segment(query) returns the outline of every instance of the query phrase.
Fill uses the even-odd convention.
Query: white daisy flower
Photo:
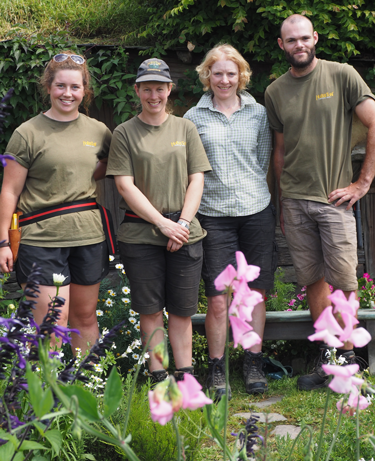
[[[150,372],[149,374],[148,370],[144,370],[143,373],[144,376],[150,376]]]
[[[137,312],[133,311],[135,310],[130,309],[129,312],[130,315],[133,316],[137,315]]]
[[[122,298],[122,302],[124,302],[126,304],[130,302],[131,301],[127,298]]]
[[[132,356],[134,360],[139,360],[140,356],[138,355],[140,354],[134,353]]]
[[[54,272],[53,277],[53,282],[55,286],[61,286],[67,277],[62,274],[55,274]]]
[[[135,318],[131,317],[130,316],[129,320],[132,324],[136,324],[136,322],[137,322]]]
[[[109,307],[113,306],[114,302],[109,298],[107,298],[105,302],[105,305]]]
[[[93,383],[89,382],[90,383],[86,383],[85,386],[85,387],[92,388],[93,388]]]
[[[103,311],[99,309],[100,310],[96,310],[96,315],[100,317],[100,316],[104,316],[102,315],[104,314]]]
[[[113,297],[117,295],[116,294],[113,290],[108,290],[109,295]]]
[[[124,268],[123,264],[117,264],[116,263],[115,268],[119,270],[123,270]]]
[[[168,312],[167,312],[165,307],[163,308],[164,314],[168,320]]]
[[[109,255],[109,261],[112,262],[115,258],[113,255]]]
[[[125,333],[125,334],[130,336],[132,334],[130,330],[127,330]]]
[[[129,288],[125,286],[126,287],[122,287],[122,291],[124,294],[128,294],[130,293],[130,289]]]
[[[109,332],[110,331],[106,328],[103,328],[102,333],[101,332],[102,336],[103,336],[107,335]]]
[[[136,324],[134,328],[138,331],[140,331],[140,326],[138,323],[137,326]]]
[[[122,272],[122,274],[126,275],[126,274],[125,270],[120,271]]]
[[[134,372],[137,370],[133,367],[134,368],[128,369],[128,371],[129,373]]]
[[[192,358],[192,365],[195,365],[196,363],[196,362],[195,358]]]

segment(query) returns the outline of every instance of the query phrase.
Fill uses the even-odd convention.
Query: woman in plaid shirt
[[[225,295],[215,289],[214,280],[229,264],[236,265],[235,251],[243,251],[248,264],[261,267],[259,278],[249,283],[250,288],[260,293],[264,298],[266,289],[271,289],[277,264],[275,234],[275,213],[266,179],[271,153],[271,134],[265,109],[245,89],[249,82],[251,73],[249,65],[236,49],[229,45],[221,44],[209,51],[201,65],[196,68],[206,92],[195,107],[191,108],[184,116],[195,123],[213,170],[206,174],[203,194],[198,216],[202,226],[207,232],[207,237],[203,240],[204,252],[204,262],[202,271],[208,303],[208,310],[206,318],[206,332],[209,349],[209,375],[206,387],[214,391],[218,400],[225,394],[225,370],[224,353],[226,330],[227,300]],[[247,393],[264,393],[267,389],[267,381],[262,370],[262,344],[257,344],[245,352],[244,376]],[[265,324],[265,304],[264,300],[255,307],[251,324],[255,332],[262,338]]]

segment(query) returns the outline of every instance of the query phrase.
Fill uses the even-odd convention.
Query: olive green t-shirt
[[[16,129],[11,138],[6,149],[6,154],[12,155],[19,164],[28,169],[26,181],[17,206],[18,210],[26,213],[72,201],[96,198],[96,184],[93,175],[98,159],[107,158],[111,139],[111,132],[104,124],[82,114],[75,120],[68,122],[55,121],[41,113]],[[22,243],[33,246],[54,247],[62,247],[79,246],[100,243],[105,239],[99,210],[86,210],[52,218],[22,227]]]
[[[133,176],[135,184],[157,210],[161,213],[168,213],[182,210],[188,183],[188,176],[200,172],[210,171],[211,168],[198,133],[194,124],[188,120],[169,115],[166,121],[161,126],[154,126],[146,124],[136,117],[120,125],[114,130],[107,167],[107,175]],[[150,223],[122,223],[116,237],[122,242],[140,244],[167,245],[168,238],[162,234],[158,228]],[[201,227],[198,220],[194,218],[190,225],[189,244],[195,243],[204,237],[206,233]],[[121,209],[132,210],[122,198],[120,205]]]
[[[282,196],[287,198],[302,199],[328,203],[328,196],[333,190],[348,186],[352,180],[352,169],[350,153],[352,118],[354,108],[367,97],[375,99],[369,88],[355,69],[348,65],[319,59],[314,71],[303,77],[297,78],[292,76],[290,71],[280,77],[267,88],[265,95],[265,103],[271,127],[276,131],[284,134],[285,157],[281,180]]]

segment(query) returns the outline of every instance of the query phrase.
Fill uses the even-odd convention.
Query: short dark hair
[[[313,32],[314,30],[314,26],[311,20],[304,15],[297,14],[293,14],[285,19],[281,24],[279,33],[280,35],[281,40],[282,38],[282,29],[285,23],[288,22],[294,23],[299,22],[304,19],[308,20],[311,24]]]

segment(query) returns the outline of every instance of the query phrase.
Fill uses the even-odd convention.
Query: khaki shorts
[[[298,284],[302,286],[312,284],[324,277],[326,281],[336,289],[340,289],[344,291],[355,291],[358,287],[356,268],[358,263],[357,256],[357,246],[356,225],[352,210],[346,210],[347,203],[336,207],[332,204],[328,204],[312,201],[284,198],[282,200],[286,240],[288,245],[297,277]]]

